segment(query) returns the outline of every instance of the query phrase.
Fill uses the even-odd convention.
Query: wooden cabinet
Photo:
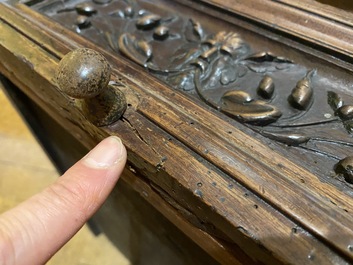
[[[353,45],[352,14],[347,3],[346,9],[311,0],[301,2],[260,0],[236,1],[189,1],[77,0],[59,1],[46,0],[20,3],[2,2],[0,12],[0,72],[25,93],[78,142],[88,148],[107,135],[119,135],[128,149],[128,163],[123,180],[126,186],[137,192],[214,259],[223,264],[350,264],[353,259],[353,185],[353,139],[352,55]],[[69,51],[84,47],[98,51],[108,60],[113,69],[107,91],[120,91],[104,97],[79,96],[65,92],[58,78],[58,63]],[[108,113],[119,102],[126,106],[102,123],[95,116]]]

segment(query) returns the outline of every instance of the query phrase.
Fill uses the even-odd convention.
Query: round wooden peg
[[[56,82],[58,86],[65,94],[78,100],[79,105],[86,116],[91,122],[98,126],[106,126],[118,120],[123,114],[127,107],[125,96],[118,88],[108,85],[110,80],[111,72],[111,68],[105,57],[101,54],[91,49],[81,48],[70,52],[64,56],[59,63],[56,75]]]

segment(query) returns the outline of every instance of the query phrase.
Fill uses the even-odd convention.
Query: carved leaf
[[[189,22],[186,27],[185,32],[185,38],[189,41],[200,41],[202,40],[204,36],[204,32],[202,27],[200,23],[191,19],[190,18]]]
[[[86,2],[87,3],[80,3],[75,6],[76,11],[78,14],[83,15],[90,16],[96,13],[97,13],[97,11],[95,7],[91,4]]]
[[[149,43],[143,40],[139,40],[136,44],[136,47],[138,51],[142,54],[147,57],[147,59],[151,58],[152,54],[152,48],[149,44]]]
[[[232,90],[227,92],[222,96],[222,98],[223,102],[230,103],[235,103],[239,104],[248,103],[252,101],[252,99],[250,95],[246,92],[241,90]]]
[[[105,5],[111,2],[113,0],[93,0],[94,3],[101,5]]]
[[[297,146],[304,143],[308,142],[310,139],[311,138],[301,133],[283,132],[273,132],[261,131],[260,133],[264,136],[276,141],[286,144],[290,146]]]
[[[308,72],[306,76],[297,82],[296,86],[292,91],[288,99],[288,100],[293,107],[302,110],[306,110],[311,105],[313,96],[313,90],[311,84],[311,79],[314,74],[315,74],[316,70],[312,70]]]
[[[191,62],[191,65],[198,67],[201,71],[203,74],[207,68],[208,64],[205,60],[197,59],[195,61]]]
[[[336,93],[332,91],[328,91],[327,94],[327,101],[331,108],[335,111],[339,108],[342,107],[344,102],[343,101],[341,97]]]
[[[292,61],[282,57],[279,57],[267,52],[261,52],[259,53],[253,54],[247,57],[243,60],[243,62],[248,68],[254,72],[259,73],[273,72],[286,69],[293,65]]]
[[[249,101],[250,97],[246,92],[240,91],[228,91],[222,96],[220,104],[220,110],[225,113],[236,118],[242,122],[255,124],[258,125],[265,125],[276,121],[282,114],[280,110],[274,106],[270,105],[263,101],[259,100],[253,101]]]
[[[117,51],[118,49],[116,42],[116,40],[110,32],[104,32],[104,36],[105,36],[107,41],[109,45],[112,50]]]
[[[200,39],[202,39],[204,34],[203,29],[200,23],[196,21],[191,20],[192,24],[193,24],[193,28],[194,32],[199,38]]]
[[[152,57],[152,49],[151,47],[146,41],[142,40],[137,41],[135,37],[132,35],[128,33],[123,33],[119,38],[118,43],[120,52],[126,56],[127,57],[139,64],[145,66],[146,62]]]
[[[159,22],[161,19],[161,17],[157,15],[153,14],[148,14],[150,15],[145,15],[138,19],[136,23],[136,26],[141,29],[150,29],[154,27],[159,24]]]
[[[255,63],[257,64],[247,64],[248,69],[256,73],[262,74],[270,72],[276,71],[276,68],[273,66],[272,65],[268,66],[261,64]]]
[[[266,62],[287,63],[292,64],[293,64],[293,61],[290,60],[283,57],[279,57],[272,54],[273,53],[265,52],[261,52],[259,53],[253,54],[246,58],[244,60],[261,63]]]
[[[196,60],[196,59],[201,53],[200,49],[196,45],[195,47],[195,43],[187,43],[179,48],[173,55],[170,61],[171,61],[170,68],[173,69],[179,69],[183,67]]]
[[[123,10],[117,9],[119,10],[115,10],[109,13],[110,16],[112,17],[125,18],[125,14],[124,14]]]

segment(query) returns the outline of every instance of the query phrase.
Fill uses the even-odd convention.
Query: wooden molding
[[[313,261],[324,264],[343,264],[352,259],[353,229],[352,221],[353,206],[349,184],[332,181],[323,182],[323,177],[315,173],[293,155],[284,156],[283,150],[288,148],[262,136],[240,123],[234,121],[183,92],[176,90],[151,74],[134,62],[108,49],[104,49],[22,4],[11,5],[2,3],[0,14],[0,30],[5,37],[0,37],[0,71],[9,78],[78,139],[88,147],[92,147],[94,143],[109,134],[117,135],[123,139],[129,154],[129,163],[133,170],[128,174],[127,183],[140,192],[146,189],[154,194],[149,201],[172,221],[170,208],[179,213],[174,223],[180,228],[190,232],[189,236],[221,263],[247,261],[271,264],[289,263],[306,264]],[[129,106],[121,119],[109,126],[96,127],[88,121],[73,99],[63,94],[57,87],[54,74],[59,61],[67,52],[80,47],[92,48],[102,53],[113,66],[113,80],[124,93]],[[335,24],[319,17],[310,17],[309,22],[298,21],[302,14],[300,10],[284,8],[282,4],[275,2],[249,0],[245,1],[208,2],[214,5],[267,26],[286,21],[285,27],[277,26],[280,30],[348,56],[352,55],[347,27]],[[235,252],[240,247],[247,257],[239,258]],[[134,172],[144,182],[134,181]],[[158,200],[171,207],[158,206]],[[336,29],[335,37],[329,34],[332,29]],[[215,249],[227,256],[224,260]],[[250,33],[246,38],[254,41]],[[201,242],[207,238],[212,239],[205,243]],[[351,95],[344,90],[349,100]],[[332,71],[329,65],[326,71]],[[298,59],[301,64],[305,59]]]

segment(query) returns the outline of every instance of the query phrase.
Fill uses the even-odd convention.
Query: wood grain
[[[337,8],[331,5],[325,4],[323,4],[317,1],[313,0],[292,1],[288,0],[275,0],[275,1],[287,4],[287,5],[295,7],[302,10],[316,14],[328,19],[334,20],[338,22],[349,26],[353,26],[353,19],[352,12],[348,10]],[[348,1],[341,1],[343,7]],[[335,2],[337,1],[332,1]]]
[[[315,261],[323,263],[346,263],[340,256],[342,252],[347,257],[352,257],[348,247],[351,243],[352,230],[351,219],[352,206],[348,196],[330,186],[319,182],[311,173],[291,162],[242,131],[244,127],[231,125],[222,119],[222,115],[216,114],[198,105],[183,95],[170,89],[132,64],[101,50],[114,66],[115,72],[114,79],[122,85],[131,105],[123,119],[112,126],[98,129],[89,124],[73,104],[69,105],[69,115],[63,111],[70,99],[61,95],[56,89],[52,80],[54,70],[61,55],[74,48],[84,46],[99,49],[89,42],[34,13],[23,6],[17,6],[23,12],[20,16],[13,8],[4,6],[8,12],[1,13],[0,17],[13,27],[1,23],[1,30],[9,35],[9,39],[1,39],[0,58],[12,58],[0,69],[52,114],[64,125],[80,134],[81,141],[89,145],[91,138],[98,139],[108,134],[116,134],[122,137],[129,151],[129,160],[135,171],[145,177],[151,188],[179,213],[187,221],[210,236],[219,239],[224,248],[232,249],[229,244],[239,245],[246,253],[270,264],[281,262],[307,264],[315,256]],[[19,43],[24,47],[33,47],[29,51],[13,48],[10,43]],[[20,67],[25,70],[19,79],[12,72]],[[330,245],[338,251],[335,256],[327,245]],[[56,96],[53,102],[44,93]],[[193,237],[200,243],[201,233]],[[32,30],[26,31],[30,20]],[[51,42],[61,43],[52,47]],[[40,86],[46,86],[46,90],[41,90]],[[54,113],[64,114],[63,118]],[[205,244],[204,248],[213,249]],[[26,32],[26,36],[22,36],[21,32]],[[311,254],[314,248],[315,255]],[[328,200],[335,202],[336,206]]]
[[[257,23],[262,26],[277,32],[288,34],[293,38],[297,38],[310,44],[314,44],[316,49],[325,49],[336,55],[343,55],[347,59],[353,55],[353,49],[351,45],[353,39],[352,35],[352,31],[350,27],[346,25],[336,23],[335,21],[311,14],[304,9],[291,8],[284,4],[276,1],[248,0],[250,1],[232,0],[223,1],[217,0],[203,0],[202,2],[206,3],[221,9],[226,10],[232,14],[245,18]]]

